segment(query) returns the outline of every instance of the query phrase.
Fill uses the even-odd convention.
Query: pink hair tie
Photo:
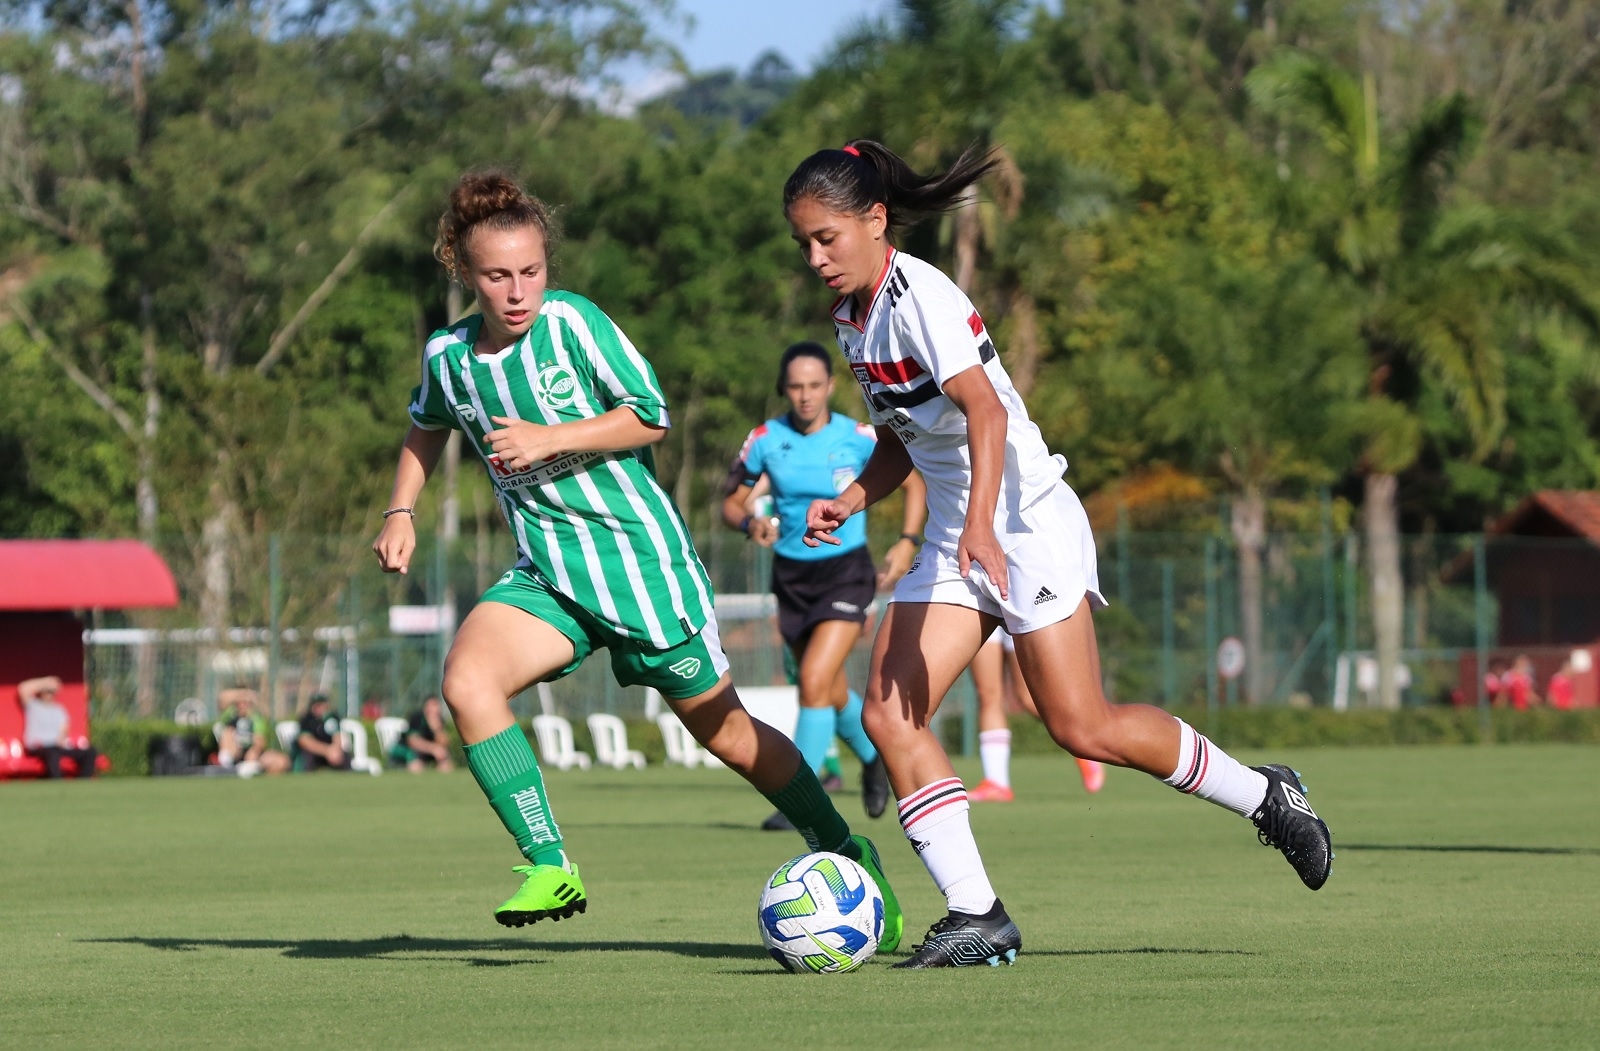
[[[860,157],[859,150],[852,145],[847,145],[842,148],[844,152],[852,156]]]

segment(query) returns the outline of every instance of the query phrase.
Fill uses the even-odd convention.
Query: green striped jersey
[[[409,411],[414,425],[426,429],[459,428],[478,451],[521,552],[522,564],[626,637],[654,649],[670,649],[698,633],[712,615],[713,593],[678,510],[655,478],[651,449],[565,454],[528,467],[512,469],[490,450],[483,436],[495,427],[493,416],[551,424],[590,418],[624,405],[652,426],[670,426],[664,397],[651,367],[609,317],[587,299],[570,292],[547,291],[536,322],[517,342],[495,354],[472,353],[483,318],[475,314],[433,334],[424,351],[421,384],[414,390]]]

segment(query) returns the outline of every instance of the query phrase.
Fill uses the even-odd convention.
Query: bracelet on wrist
[[[900,540],[907,540],[920,547],[924,542],[924,537],[918,534],[910,533],[902,533],[898,536]]]
[[[753,516],[747,514],[741,521],[739,527],[739,531],[743,533],[748,539],[750,536],[750,528],[753,521]]]
[[[397,514],[404,513],[415,519],[415,513],[413,509],[409,507],[387,509],[382,516],[386,521],[390,517]]]

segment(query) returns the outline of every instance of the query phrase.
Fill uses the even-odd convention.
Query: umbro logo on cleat
[[[1056,600],[1058,596],[1046,587],[1042,587],[1033,599],[1033,604],[1037,606],[1047,602]]]
[[[1309,817],[1316,818],[1317,816],[1303,795],[1288,784],[1282,784],[1281,787],[1286,801],[1290,807]]]

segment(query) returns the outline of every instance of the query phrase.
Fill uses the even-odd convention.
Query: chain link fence
[[[157,545],[179,581],[183,604],[176,610],[91,616],[86,661],[95,716],[169,716],[185,699],[214,714],[218,690],[245,685],[261,691],[274,718],[299,712],[313,692],[327,693],[347,714],[405,713],[436,689],[453,628],[516,556],[508,537],[495,534],[447,545],[424,537],[406,576],[380,573],[362,536],[258,536],[239,541],[221,563],[194,544],[174,540]],[[1375,686],[1371,572],[1359,535],[1271,533],[1257,551],[1243,551],[1226,536],[1131,532],[1109,530],[1100,547],[1100,586],[1112,605],[1095,616],[1107,692],[1116,700],[1221,707],[1240,704],[1353,707],[1370,704]],[[1569,662],[1575,645],[1600,641],[1600,550],[1580,540],[1435,535],[1402,538],[1403,702],[1412,705],[1486,702],[1483,670],[1528,655],[1541,687]],[[718,592],[722,637],[737,683],[762,686],[785,682],[784,657],[767,586],[771,553],[721,531],[697,541]],[[596,711],[637,716],[645,706],[644,690],[617,688],[601,658],[552,686],[556,710],[574,719]],[[1217,654],[1228,638],[1243,642],[1244,671],[1228,678]],[[870,632],[850,659],[853,683],[865,679]],[[531,715],[537,703],[532,690],[513,703],[520,716]],[[971,689],[964,679],[948,708],[970,705]]]

